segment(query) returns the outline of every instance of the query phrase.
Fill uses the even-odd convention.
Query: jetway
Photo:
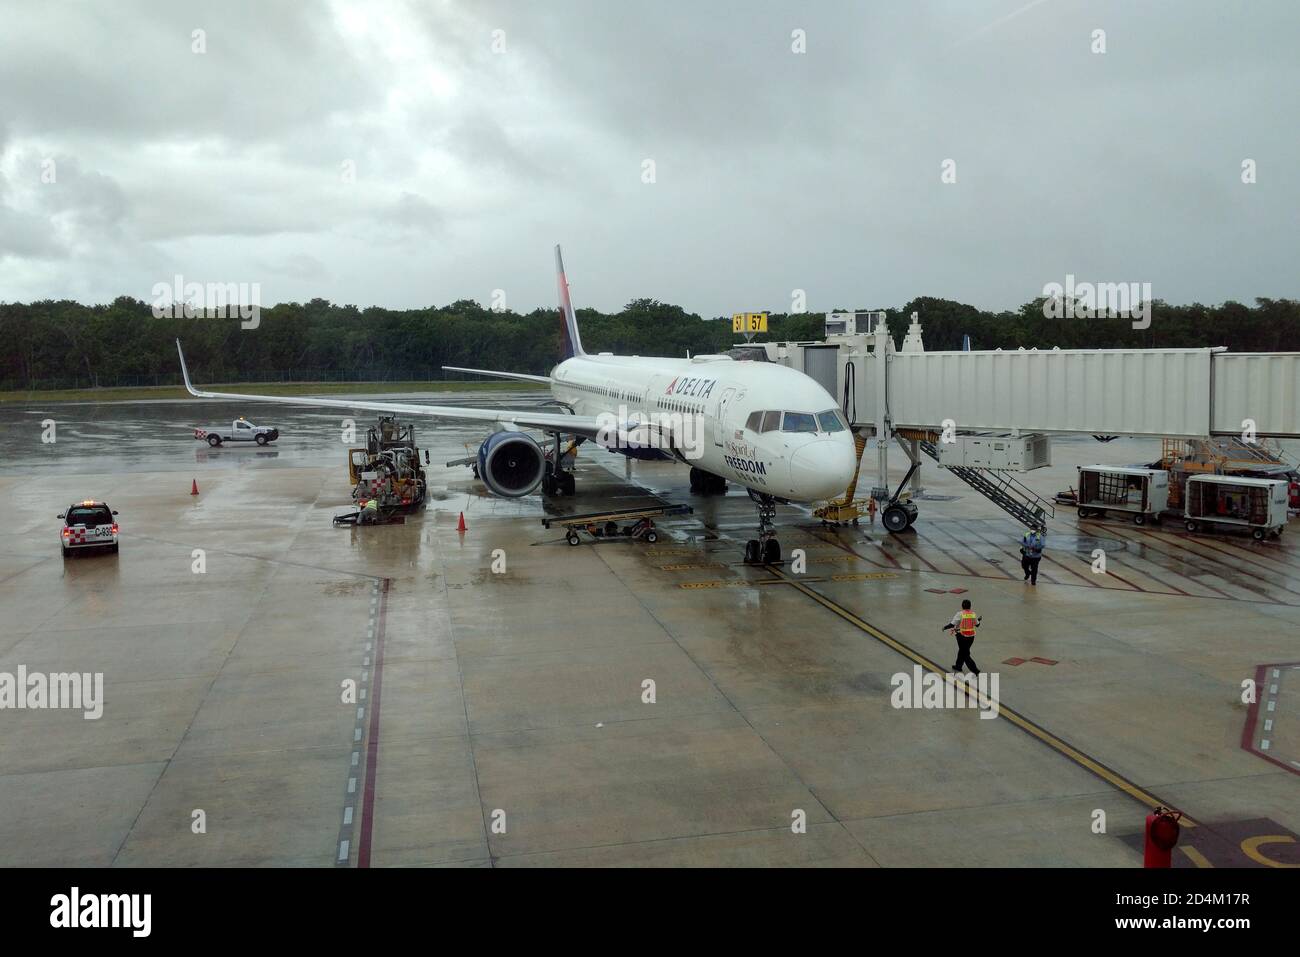
[[[879,423],[897,428],[940,429],[947,425],[961,431],[1022,431],[1191,438],[1204,438],[1213,434],[1240,435],[1250,428],[1259,437],[1300,438],[1300,353],[1234,354],[1221,347],[1190,349],[923,351],[921,325],[914,313],[902,350],[896,350],[883,313],[859,313],[854,333],[833,333],[821,342],[761,343],[768,359],[804,371],[839,399],[854,426],[873,428]],[[845,328],[841,314],[829,314],[828,328]]]
[[[1179,349],[925,351],[920,320],[914,312],[901,349],[896,349],[883,312],[826,314],[826,339],[816,342],[752,343],[737,350],[737,357],[762,358],[804,371],[837,397],[856,432],[875,436],[879,471],[871,496],[900,511],[882,516],[890,531],[901,531],[916,518],[916,509],[903,495],[903,485],[919,494],[920,452],[924,451],[1022,522],[1042,526],[1051,512],[1050,503],[1026,496],[999,472],[1022,471],[1048,463],[1050,453],[999,464],[961,465],[935,448],[934,437],[951,442],[959,436],[995,434],[1017,439],[1024,433],[1072,433],[1208,439],[1211,435],[1300,438],[1300,353],[1232,354],[1222,347]],[[896,438],[913,464],[903,484],[891,495],[887,480],[888,448]]]

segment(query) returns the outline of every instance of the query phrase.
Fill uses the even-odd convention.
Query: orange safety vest
[[[960,636],[972,638],[976,636],[977,620],[977,616],[974,612],[968,611],[962,611],[958,628]]]

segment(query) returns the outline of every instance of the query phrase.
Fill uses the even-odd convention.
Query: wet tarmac
[[[1287,535],[1270,542],[1057,514],[1036,588],[1023,583],[1015,546],[1020,530],[996,508],[926,460],[920,518],[912,532],[891,537],[877,525],[826,528],[801,507],[778,510],[786,565],[764,570],[738,561],[756,520],[745,492],[692,496],[683,467],[634,463],[600,450],[580,453],[576,498],[491,499],[465,468],[441,465],[477,447],[482,428],[420,422],[418,436],[431,453],[431,505],[398,527],[334,528],[329,519],[350,504],[341,416],[307,409],[161,402],[0,408],[0,620],[0,673],[103,673],[102,716],[87,721],[84,708],[0,710],[0,863],[124,865],[909,865],[1140,866],[1141,823],[1152,802],[1173,804],[1189,816],[1177,866],[1300,865],[1300,552]],[[964,597],[985,617],[972,653],[999,688],[972,707],[900,707],[901,681],[949,668],[955,643],[941,629]],[[665,520],[655,545],[623,539],[568,546],[544,514],[687,503],[694,513]],[[105,498],[121,514],[121,553],[60,558],[55,514],[82,497]],[[1075,464],[1150,462],[1159,442],[1055,440],[1055,465],[1023,477],[1045,494],[1073,485]],[[192,429],[241,415],[282,428],[273,447],[207,449]],[[477,393],[429,401],[525,406],[545,396]],[[56,443],[40,442],[44,418],[57,421]]]

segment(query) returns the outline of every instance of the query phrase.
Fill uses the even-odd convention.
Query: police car
[[[114,518],[118,514],[105,503],[92,500],[86,500],[69,506],[66,511],[57,516],[65,522],[59,534],[63,557],[68,557],[74,549],[107,547],[113,554],[118,552],[119,526]]]

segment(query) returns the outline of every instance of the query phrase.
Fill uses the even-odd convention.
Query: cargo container
[[[1120,512],[1132,515],[1136,524],[1144,524],[1148,521],[1159,522],[1161,513],[1167,509],[1169,494],[1169,473],[1164,470],[1148,468],[1096,465],[1078,468],[1078,517],[1104,516],[1109,512]]]
[[[1289,484],[1287,480],[1215,475],[1188,475],[1184,489],[1184,514],[1187,531],[1194,532],[1205,526],[1235,526],[1249,528],[1255,540],[1261,540],[1267,535],[1277,537],[1285,527],[1288,518]]]

